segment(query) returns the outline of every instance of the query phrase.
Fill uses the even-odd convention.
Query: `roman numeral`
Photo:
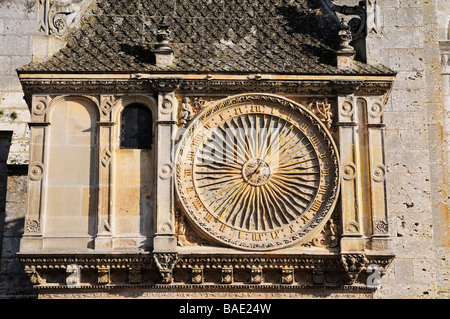
[[[323,202],[322,200],[316,200],[311,207],[311,211],[312,210],[316,212],[319,210]]]
[[[212,214],[208,213],[207,213],[204,218],[207,222],[211,222],[213,220],[214,216]]]
[[[262,241],[262,234],[261,234],[256,233],[252,234],[252,237],[253,241]]]

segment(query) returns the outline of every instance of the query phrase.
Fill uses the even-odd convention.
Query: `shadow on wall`
[[[11,143],[12,131],[0,131],[0,252],[3,257],[3,243],[5,220],[6,201],[7,181],[8,172],[7,169],[7,160]],[[2,270],[2,263],[0,263],[0,274]]]
[[[19,251],[19,245],[24,229],[25,203],[27,183],[27,165],[7,165],[7,160],[10,148],[13,131],[0,131],[0,258],[0,299],[4,297],[9,298],[34,298],[35,294],[28,278],[15,254]]]
[[[338,25],[335,24],[334,21],[325,14],[319,14],[316,12],[311,13],[307,12],[299,12],[295,6],[282,6],[277,8],[277,13],[284,17],[284,26],[287,30],[287,33],[294,36],[298,35],[300,36],[299,43],[301,43],[301,47],[304,52],[309,52],[309,54],[318,58],[320,63],[333,65],[335,60],[335,51],[339,46],[337,34],[338,32]],[[315,3],[310,3],[311,8],[318,9],[321,7]]]

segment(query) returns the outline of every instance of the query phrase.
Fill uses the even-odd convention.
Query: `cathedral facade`
[[[448,49],[450,12],[443,2],[388,0],[342,1],[320,0],[185,0],[146,0],[120,1],[112,0],[42,1],[3,5],[12,10],[21,8],[31,22],[28,37],[28,54],[19,60],[14,49],[3,54],[17,63],[14,80],[21,86],[4,90],[0,131],[2,137],[3,209],[2,282],[15,282],[6,286],[2,295],[46,298],[87,296],[103,298],[134,296],[153,298],[219,297],[274,298],[330,297],[339,298],[447,298],[449,293],[447,163]],[[19,38],[20,28],[4,19],[5,40]],[[5,79],[13,79],[11,69]]]

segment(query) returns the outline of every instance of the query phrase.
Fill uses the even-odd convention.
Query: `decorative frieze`
[[[199,289],[203,287],[216,288],[228,288],[251,287],[257,289],[282,289],[286,286],[301,287],[333,287],[337,289],[347,289],[348,285],[370,289],[375,287],[367,287],[365,270],[376,268],[380,275],[384,274],[392,259],[392,256],[369,256],[359,253],[337,255],[330,254],[319,256],[310,255],[298,256],[237,256],[208,257],[204,255],[183,255],[158,254],[142,256],[89,256],[69,257],[53,256],[19,257],[35,288],[40,289],[59,287],[90,289],[124,287],[131,284],[136,290],[140,287],[155,288],[158,284],[167,289]]]
[[[63,94],[69,92],[76,94],[98,94],[113,93],[118,94],[147,93],[152,91],[167,92],[175,91],[185,94],[202,92],[202,94],[222,94],[226,95],[249,92],[316,95],[318,96],[333,96],[335,91],[348,94],[354,93],[358,95],[382,95],[386,101],[392,88],[393,80],[342,80],[291,80],[287,79],[282,81],[263,79],[258,81],[218,80],[205,80],[174,78],[150,78],[137,77],[129,79],[85,79],[81,78],[73,79],[20,79],[27,102],[30,106],[31,94],[48,94],[55,93]],[[108,103],[107,99],[102,106],[102,111],[108,112]],[[197,102],[195,98],[191,102],[202,103],[199,97]]]

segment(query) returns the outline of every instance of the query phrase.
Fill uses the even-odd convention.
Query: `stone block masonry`
[[[396,257],[388,275],[382,279],[382,287],[375,294],[375,298],[447,298],[449,293],[448,271],[448,221],[447,170],[448,165],[444,138],[449,129],[443,125],[446,115],[440,91],[441,85],[439,43],[438,39],[444,35],[443,29],[447,29],[450,15],[449,1],[393,0],[369,1],[377,3],[379,15],[377,31],[369,34],[367,41],[369,63],[381,63],[398,72],[393,90],[385,111],[386,128],[386,160],[388,168],[387,181],[387,194],[389,216],[393,226],[391,230],[394,241]]]
[[[367,55],[369,63],[380,63],[398,72],[392,93],[384,111],[386,127],[387,203],[396,258],[385,276],[381,277],[381,287],[373,294],[351,293],[352,298],[441,298],[446,299],[450,297],[450,250],[448,188],[450,126],[448,121],[450,110],[449,60],[440,59],[443,55],[442,48],[449,48],[450,34],[450,0],[367,0],[366,3],[376,4],[378,8],[377,25],[367,36]],[[0,294],[0,298],[35,297],[30,283],[15,255],[19,248],[20,238],[23,232],[27,189],[27,174],[30,113],[23,98],[22,89],[15,70],[31,61],[35,57],[45,56],[49,51],[33,45],[33,37],[37,31],[38,0],[0,0],[0,139]],[[355,6],[359,0],[333,0],[338,5]],[[163,293],[149,293],[146,297],[167,297]],[[326,297],[325,294],[306,294],[302,297]],[[272,297],[289,298],[294,295],[285,293]],[[343,298],[345,294],[337,293],[327,297]],[[204,298],[211,297],[212,293],[202,293]],[[181,293],[179,297],[187,298],[193,296]],[[107,294],[99,293],[98,297],[112,297]],[[254,293],[253,298],[268,296]],[[247,292],[233,297],[247,297]],[[220,292],[219,296],[226,297],[230,295]]]
[[[0,263],[0,298],[27,298],[35,296],[28,279],[16,255],[23,232],[27,187],[27,174],[29,135],[28,123],[30,119],[30,114],[24,98],[21,85],[16,73],[16,69],[32,61],[32,42],[36,27],[36,0],[2,0],[0,4],[0,140]]]
[[[28,154],[29,132],[27,125],[30,119],[30,115],[23,96],[22,88],[16,73],[16,69],[32,61],[33,51],[33,36],[36,30],[36,1],[30,0],[6,0],[0,2],[0,131],[13,131],[12,144],[7,161],[8,164],[28,164]]]

